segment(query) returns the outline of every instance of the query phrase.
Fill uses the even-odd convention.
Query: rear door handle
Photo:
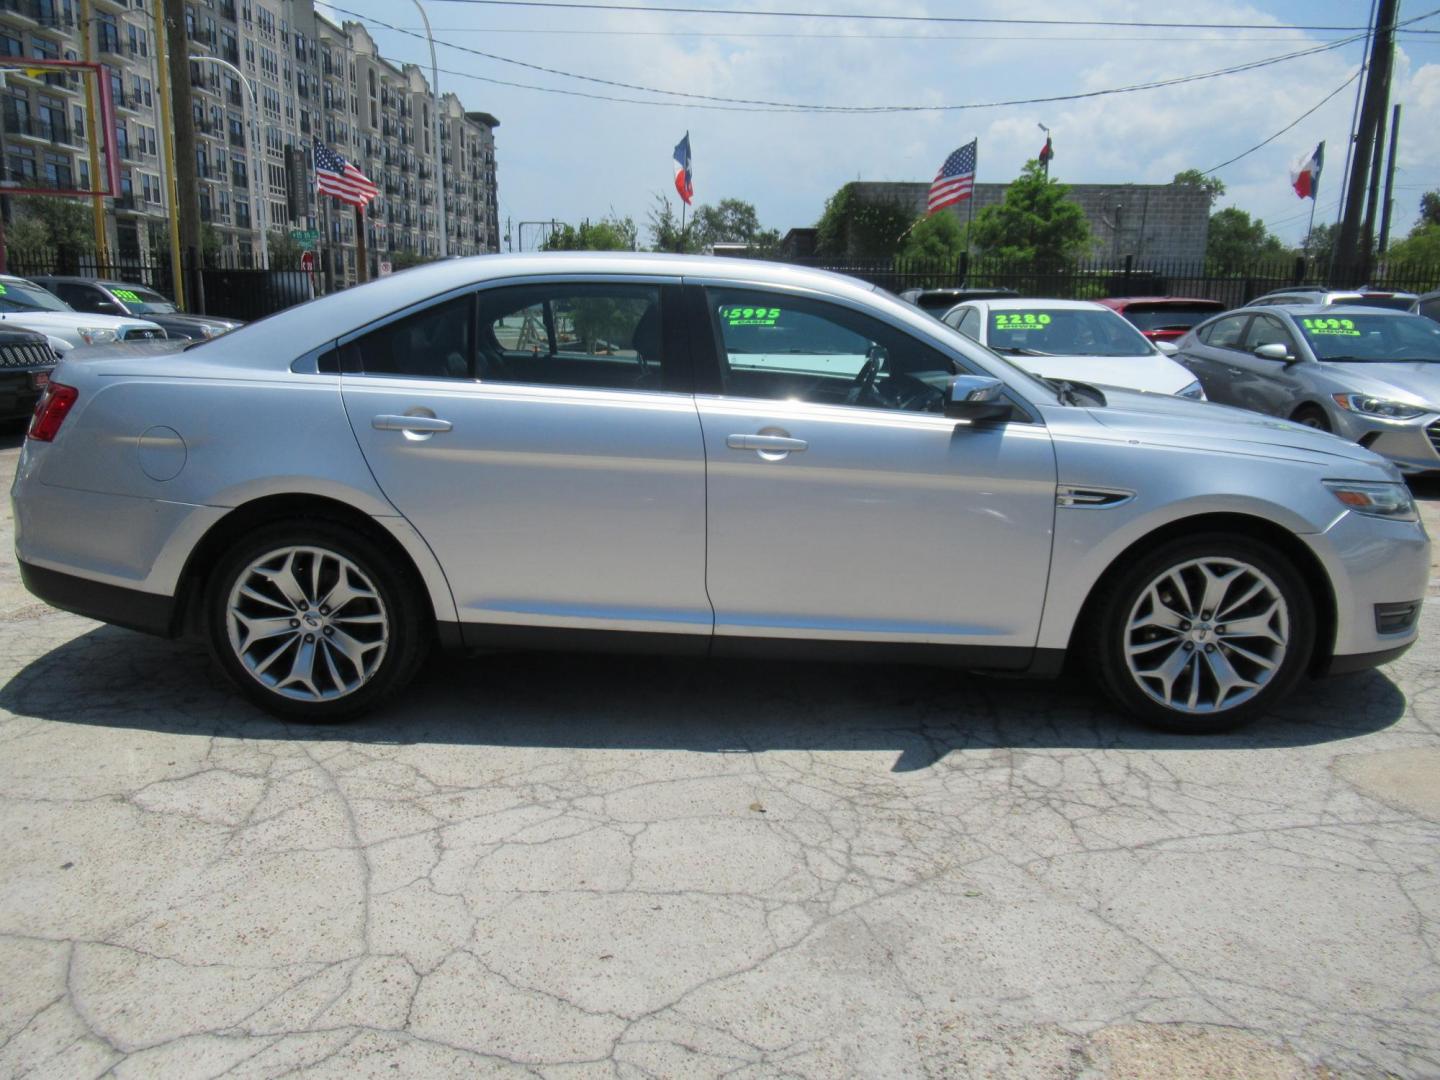
[[[377,430],[389,430],[428,433],[447,432],[453,429],[450,421],[434,417],[387,414],[373,416],[372,427]]]
[[[1232,367],[1228,367],[1227,370],[1230,375],[1237,376],[1243,376],[1247,372],[1243,369]]]
[[[728,449],[777,452],[805,451],[809,443],[805,440],[782,436],[750,434],[734,434],[727,436],[726,443]]]

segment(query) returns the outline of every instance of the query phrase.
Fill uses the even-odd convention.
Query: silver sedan
[[[1440,325],[1419,315],[1375,308],[1307,305],[1243,309],[1224,314],[1196,327],[1180,341],[1178,359],[1196,374],[1210,399],[1289,419],[1349,439],[1391,459],[1405,473],[1440,471]]]
[[[1397,656],[1412,644],[1429,573],[1429,542],[1396,469],[1364,449],[1296,425],[1170,397],[1092,390],[1036,378],[907,304],[850,278],[760,262],[656,255],[567,254],[480,258],[437,263],[298,307],[175,355],[66,361],[36,411],[13,490],[20,572],[31,591],[59,607],[156,634],[201,634],[243,692],[271,711],[314,721],[346,717],[400,693],[432,644],[465,651],[549,647],[917,662],[1053,676],[1075,655],[1125,711],[1182,731],[1216,730],[1265,712],[1306,676],[1361,670]]]

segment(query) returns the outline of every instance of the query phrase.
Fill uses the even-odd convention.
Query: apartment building
[[[439,254],[438,184],[433,167],[430,88],[424,72],[414,65],[397,66],[381,56],[372,38],[359,23],[336,24],[315,13],[312,0],[196,0],[184,6],[201,215],[233,257],[248,265],[258,256],[260,229],[321,231],[321,251],[343,283],[357,279],[354,219],[349,208],[314,193],[308,153],[317,138],[326,141],[365,172],[382,191],[366,215],[371,276],[383,260]],[[152,0],[92,0],[91,55],[104,66],[115,104],[120,190],[107,204],[112,251],[125,258],[166,247],[169,209],[161,179],[159,110]],[[32,78],[12,71],[2,92],[5,177],[20,187],[90,187],[84,87],[78,75],[56,74]],[[453,93],[441,101],[441,141],[450,254],[475,254],[499,250],[494,134],[499,121],[485,112],[467,112]],[[0,56],[82,59],[83,50],[77,0],[0,0]],[[302,184],[288,184],[295,149],[303,152],[307,173]],[[253,88],[253,97],[226,64],[240,70]]]

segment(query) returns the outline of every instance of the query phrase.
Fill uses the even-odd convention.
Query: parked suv
[[[1341,304],[1351,306],[1378,307],[1402,311],[1408,311],[1417,299],[1417,294],[1400,291],[1382,291],[1365,288],[1357,290],[1334,290],[1321,287],[1298,287],[1272,291],[1254,299],[1246,306],[1303,305],[1327,306]]]
[[[198,316],[180,312],[172,301],[144,285],[119,281],[59,276],[44,276],[33,279],[78,311],[101,314],[138,316],[162,326],[169,338],[204,339],[217,336],[243,324],[239,321],[209,316]]]
[[[32,280],[0,274],[0,321],[38,331],[62,340],[72,348],[113,342],[164,339],[167,332],[153,321],[126,316],[80,313]]]
[[[1196,324],[1228,309],[1224,303],[1211,299],[1162,296],[1099,299],[1097,302],[1119,313],[1136,327],[1151,342],[1173,342],[1182,337]]]
[[[48,343],[46,335],[34,331],[12,326],[0,326],[0,420],[13,420],[27,417],[33,412],[36,402],[46,385],[58,358]]]

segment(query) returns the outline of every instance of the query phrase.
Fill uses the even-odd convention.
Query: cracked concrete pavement
[[[1381,672],[1311,686],[1271,720],[1233,736],[1184,739],[1137,728],[1079,686],[970,678],[929,670],[522,655],[432,663],[414,690],[387,713],[333,729],[278,723],[241,701],[198,646],[150,639],[49,610],[24,593],[8,557],[0,583],[0,1077],[587,1076],[1298,1077],[1440,1076],[1440,605],[1425,611],[1422,644]],[[0,451],[6,488],[17,456],[13,434]]]

